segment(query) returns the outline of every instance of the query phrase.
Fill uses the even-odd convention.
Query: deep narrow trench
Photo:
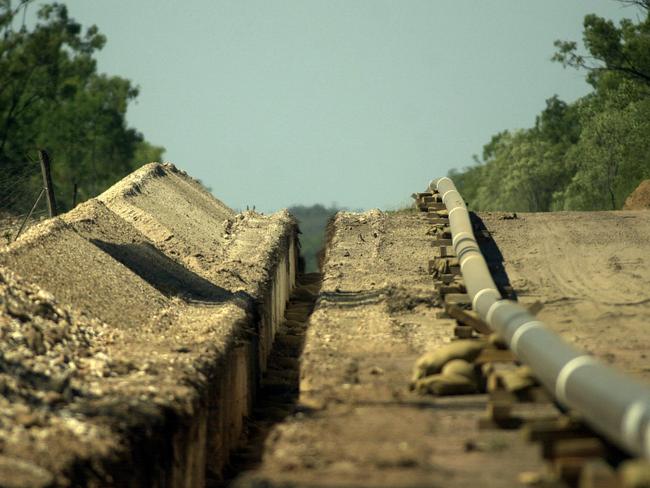
[[[297,281],[286,308],[284,320],[277,331],[267,365],[267,370],[263,376],[258,395],[251,417],[247,419],[244,444],[232,453],[229,465],[224,474],[224,482],[209,485],[214,488],[231,486],[240,474],[253,469],[261,463],[265,441],[274,426],[296,411],[299,394],[300,370],[300,356],[303,349],[309,318],[313,310],[321,287],[322,276],[319,272],[299,274]]]

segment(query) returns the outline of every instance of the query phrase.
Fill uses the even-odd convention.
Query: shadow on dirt
[[[167,256],[151,244],[147,243],[119,244],[91,238],[91,242],[139,276],[163,294],[167,296],[177,297],[192,301],[218,303],[227,301],[237,297],[233,293],[212,283],[189,270]]]
[[[304,408],[298,405],[300,386],[300,359],[305,342],[310,316],[320,295],[322,276],[318,273],[308,273],[299,275],[285,312],[285,319],[278,328],[267,363],[267,368],[262,377],[258,394],[252,416],[248,420],[246,430],[248,434],[240,449],[234,450],[223,480],[213,480],[207,483],[208,488],[219,488],[237,486],[242,477],[260,465],[268,437],[276,424],[283,422],[286,418],[299,412],[305,413]]]
[[[504,266],[504,258],[481,218],[475,212],[470,212],[470,218],[475,236],[479,245],[481,251],[488,265],[495,283],[503,297],[509,299],[516,300],[517,296],[512,287]]]

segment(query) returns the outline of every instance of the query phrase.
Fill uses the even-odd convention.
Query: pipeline
[[[463,278],[474,309],[490,328],[506,341],[512,351],[521,361],[530,366],[540,381],[560,404],[579,413],[588,425],[619,447],[637,456],[650,459],[650,389],[647,385],[604,365],[591,356],[580,351],[567,343],[527,310],[514,301],[503,299],[495,284],[473,233],[468,210],[461,196],[450,178],[444,177],[432,181],[429,186],[430,190],[439,192],[448,211],[453,247],[458,257]]]

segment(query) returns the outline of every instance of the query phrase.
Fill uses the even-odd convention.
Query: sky
[[[152,143],[166,147],[165,158],[209,186],[215,196],[236,210],[254,206],[265,213],[296,204],[334,204],[354,209],[396,209],[409,203],[411,192],[422,191],[431,179],[470,164],[493,134],[501,130],[530,127],[548,98],[556,94],[570,102],[590,91],[583,74],[551,62],[554,39],[581,40],[583,16],[591,12],[613,19],[634,16],[635,12],[612,0],[320,0],[190,0],[173,2],[168,0],[66,0],[70,15],[85,26],[96,24],[109,40],[97,55],[99,71],[128,78],[141,88],[139,97],[130,107],[126,119]]]

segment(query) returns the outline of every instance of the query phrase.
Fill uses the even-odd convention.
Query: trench
[[[300,374],[300,358],[303,348],[310,315],[313,311],[321,285],[322,277],[320,273],[304,273],[299,275],[284,312],[284,319],[279,323],[267,361],[266,370],[262,375],[254,406],[250,415],[245,421],[240,446],[232,451],[229,462],[223,472],[223,480],[206,483],[209,488],[220,488],[231,487],[240,475],[257,467],[261,462],[265,442],[273,427],[298,411],[298,405]]]
[[[300,375],[299,365],[309,319],[320,291],[321,273],[300,273],[297,235],[291,231],[277,248],[278,260],[273,267],[263,295],[245,321],[235,325],[239,332],[221,359],[210,364],[205,371],[207,381],[204,387],[198,389],[191,411],[179,412],[170,410],[133,421],[124,435],[127,445],[122,456],[103,458],[96,463],[102,469],[98,473],[92,459],[78,464],[71,476],[71,485],[126,486],[230,487],[242,474],[260,464],[265,441],[275,425],[297,411]]]

